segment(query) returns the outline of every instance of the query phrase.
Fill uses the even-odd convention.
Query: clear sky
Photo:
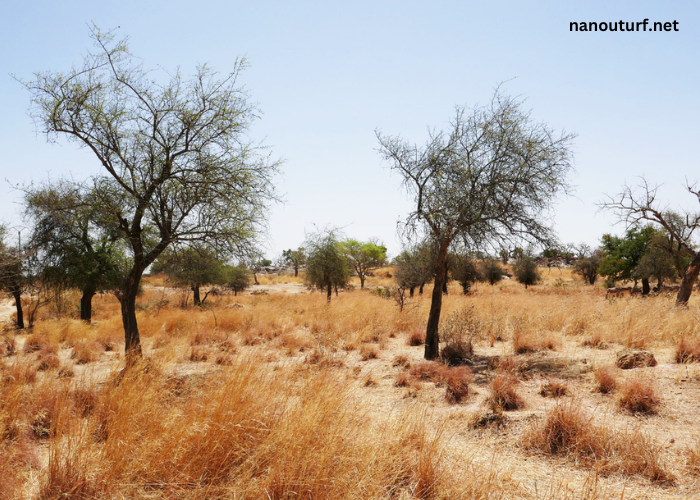
[[[524,96],[534,118],[554,128],[579,134],[575,142],[575,195],[559,202],[552,221],[562,241],[597,243],[604,232],[622,232],[610,215],[599,213],[596,203],[639,175],[665,185],[659,195],[673,207],[700,208],[682,189],[685,179],[699,180],[697,142],[700,130],[700,35],[700,4],[692,1],[453,1],[253,2],[201,0],[160,2],[124,0],[117,2],[39,1],[3,3],[0,28],[0,221],[21,226],[18,210],[21,196],[10,186],[53,177],[85,178],[100,168],[91,153],[65,141],[49,145],[27,115],[29,95],[9,74],[28,79],[35,71],[64,70],[77,63],[91,45],[88,26],[93,21],[103,30],[118,27],[118,35],[129,36],[131,51],[143,59],[145,67],[181,68],[186,75],[203,61],[226,74],[238,56],[247,56],[250,66],[240,79],[264,113],[250,134],[270,146],[275,157],[284,159],[283,172],[276,183],[286,202],[271,208],[267,256],[274,257],[283,249],[300,245],[306,231],[329,225],[343,228],[346,235],[360,239],[380,237],[394,256],[399,249],[395,223],[411,209],[411,201],[400,189],[400,180],[378,157],[375,129],[422,143],[429,128],[446,128],[456,106],[486,103],[499,81],[506,93]],[[570,22],[678,21],[678,32],[570,32]]]

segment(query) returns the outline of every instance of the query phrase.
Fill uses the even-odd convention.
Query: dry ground
[[[299,277],[259,276],[260,285],[241,295],[212,296],[204,309],[180,308],[181,296],[155,277],[140,298],[138,316],[146,362],[124,374],[119,306],[112,296],[97,297],[92,326],[47,310],[30,335],[5,332],[0,367],[0,498],[422,498],[633,499],[700,498],[700,370],[691,351],[700,336],[697,296],[688,311],[673,308],[673,297],[604,299],[604,291],[573,280],[568,270],[545,272],[543,284],[527,289],[509,280],[495,286],[481,285],[468,297],[453,285],[444,301],[443,322],[459,310],[471,320],[474,352],[466,368],[423,362],[423,345],[408,345],[424,332],[431,291],[409,300],[402,313],[393,301],[366,290],[343,291],[327,306],[324,294],[305,290]],[[625,371],[614,368],[615,353],[626,346],[653,351],[659,365]],[[368,280],[370,288],[392,285],[388,268]],[[492,403],[503,393],[520,402],[510,411]],[[680,339],[692,348],[684,363],[675,362]],[[599,390],[604,373],[617,384],[608,394]]]

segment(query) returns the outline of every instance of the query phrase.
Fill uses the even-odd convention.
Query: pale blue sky
[[[225,74],[238,56],[246,56],[251,66],[240,78],[265,114],[252,131],[253,138],[266,140],[276,157],[284,158],[283,174],[276,183],[287,202],[271,209],[268,256],[302,243],[305,230],[331,225],[344,227],[346,235],[362,239],[376,236],[385,241],[393,255],[399,250],[395,224],[412,206],[400,187],[400,179],[378,160],[375,128],[423,143],[428,127],[445,128],[456,106],[487,102],[495,85],[505,80],[505,92],[526,97],[534,117],[553,127],[580,134],[575,143],[575,196],[558,203],[553,221],[562,241],[597,243],[602,233],[623,230],[611,227],[612,218],[598,212],[595,203],[643,173],[653,182],[666,184],[660,195],[675,207],[696,208],[696,203],[679,188],[686,178],[699,180],[697,142],[700,132],[700,65],[698,61],[700,9],[695,2],[524,1],[338,2],[126,1],[114,2],[41,1],[4,3],[0,12],[0,176],[14,184],[67,175],[80,179],[100,170],[91,154],[72,143],[48,144],[27,115],[28,95],[9,73],[29,79],[34,71],[66,69],[79,60],[89,46],[88,25],[92,20],[104,30],[120,26],[118,33],[129,36],[131,49],[148,67],[181,68],[185,74],[204,61]],[[570,33],[570,21],[641,21],[646,17],[652,21],[678,21],[679,32]],[[0,186],[0,220],[19,225],[16,194],[5,181]]]

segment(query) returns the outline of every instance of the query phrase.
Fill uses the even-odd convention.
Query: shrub
[[[540,395],[544,397],[549,397],[558,398],[566,395],[568,391],[566,384],[559,380],[549,380],[541,386],[540,391]]]
[[[621,389],[618,403],[620,407],[633,413],[655,413],[660,401],[657,395],[655,385],[651,379],[641,377],[628,380]]]
[[[99,360],[100,351],[102,350],[102,346],[93,341],[79,341],[76,342],[71,355],[71,358],[75,360],[76,364],[85,364]]]
[[[450,368],[444,373],[444,380],[446,388],[445,398],[448,403],[453,404],[457,404],[462,402],[468,398],[469,394],[469,383],[472,378],[472,370],[465,366]]]
[[[690,340],[682,336],[676,349],[675,357],[676,363],[684,363],[700,361],[700,340]]]
[[[519,382],[512,374],[506,373],[498,373],[489,385],[489,394],[487,402],[493,412],[503,411],[510,411],[519,409],[523,407],[524,402],[520,396],[516,392],[515,387]]]
[[[474,314],[472,306],[459,310],[455,311],[448,316],[440,328],[439,336],[445,343],[441,353],[441,359],[446,363],[453,365],[462,364],[464,359],[470,358],[473,353],[472,341],[473,337],[479,334],[480,328],[480,323]]]
[[[541,277],[538,269],[537,264],[533,258],[523,256],[513,265],[513,271],[518,282],[525,285],[526,289],[529,285],[534,285],[540,281]]]
[[[419,346],[425,344],[425,333],[418,330],[414,330],[408,338],[406,343],[410,346]]]
[[[594,376],[597,383],[596,391],[605,394],[611,393],[617,388],[616,367],[612,365],[608,365],[595,369]]]
[[[532,425],[524,434],[521,443],[526,449],[535,449],[548,454],[565,456],[575,462],[588,467],[595,467],[598,472],[604,475],[612,473],[631,474],[638,474],[654,482],[673,483],[674,477],[661,460],[662,448],[656,444],[646,435],[639,431],[621,432],[608,426],[594,424],[591,417],[584,413],[575,403],[559,405],[547,413],[544,419]]]

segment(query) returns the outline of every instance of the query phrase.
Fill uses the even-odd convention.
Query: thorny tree
[[[437,243],[435,282],[426,333],[425,359],[436,359],[439,354],[438,328],[441,309],[446,260],[449,247],[458,239],[469,247],[479,247],[489,244],[503,248],[516,239],[551,243],[551,230],[541,221],[557,194],[568,188],[566,177],[572,168],[572,154],[570,148],[574,135],[564,133],[557,135],[544,124],[533,123],[528,112],[521,110],[521,101],[502,95],[497,91],[488,105],[472,109],[458,108],[449,132],[432,133],[423,148],[397,137],[390,137],[377,132],[381,154],[402,177],[404,186],[415,198],[415,209],[408,215],[405,228],[410,232],[426,231]]]
[[[686,306],[690,298],[693,286],[700,272],[700,252],[696,250],[692,242],[693,233],[700,227],[700,213],[687,212],[680,216],[666,208],[660,206],[656,199],[658,186],[650,186],[645,178],[641,178],[639,190],[635,190],[629,186],[624,186],[621,193],[610,197],[599,205],[603,208],[611,210],[629,227],[635,226],[644,221],[648,221],[658,224],[664,228],[677,246],[683,249],[690,259],[687,267],[682,274],[681,284],[676,299],[676,306]],[[694,184],[686,183],[686,190],[700,201],[700,189]]]
[[[203,242],[219,245],[231,251],[243,251],[255,237],[264,219],[266,203],[275,198],[271,180],[279,166],[247,139],[246,132],[258,112],[236,80],[246,61],[237,61],[231,74],[222,78],[205,66],[199,66],[192,78],[183,78],[179,71],[160,79],[154,71],[146,71],[129,51],[125,41],[115,43],[111,32],[104,34],[95,28],[92,33],[98,51],[86,55],[82,66],[64,73],[54,72],[37,73],[32,81],[24,83],[32,98],[32,111],[39,126],[51,141],[63,136],[93,151],[106,174],[94,177],[90,187],[106,223],[118,227],[130,249],[130,264],[118,291],[125,334],[125,350],[130,360],[142,353],[135,311],[135,301],[143,271],[170,245]]]

